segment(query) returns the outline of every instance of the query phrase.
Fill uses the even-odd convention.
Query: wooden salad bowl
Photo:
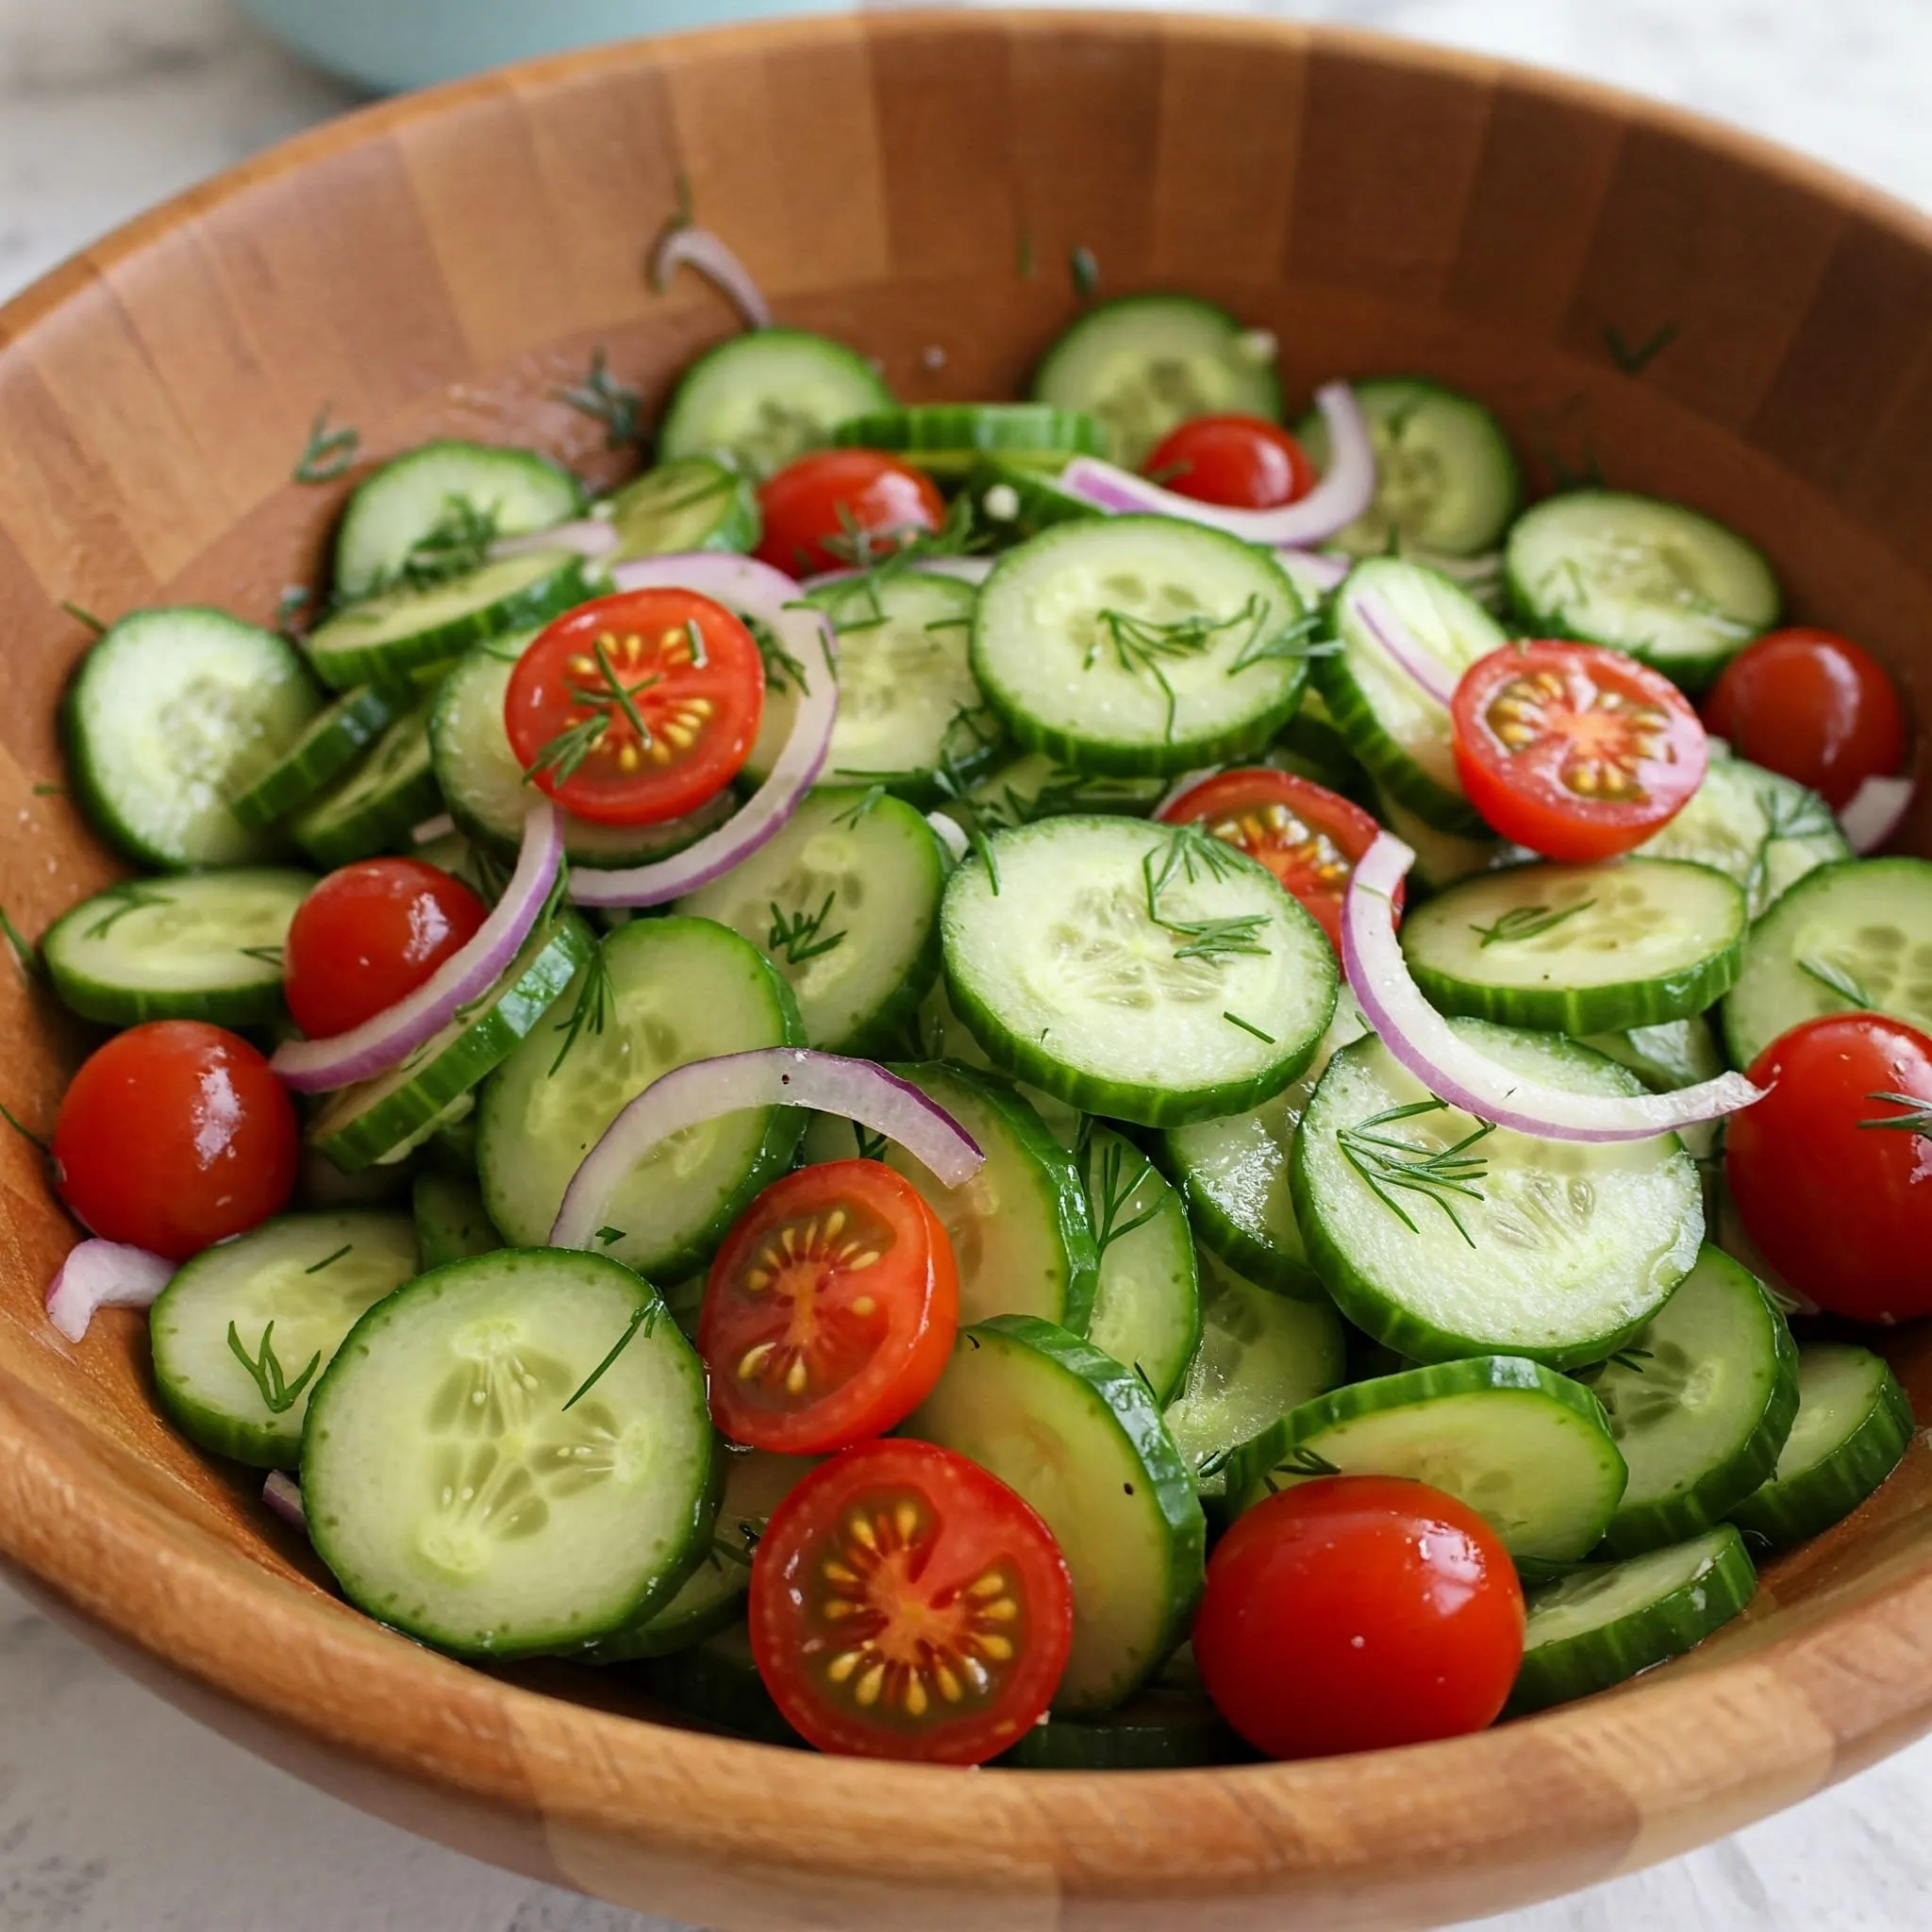
[[[891,14],[737,29],[558,58],[378,107],[308,135],[120,230],[0,312],[0,902],[29,936],[116,873],[63,795],[55,708],[88,632],[64,605],[111,617],[151,602],[207,600],[273,623],[285,586],[311,583],[350,476],[315,488],[291,479],[321,410],[372,459],[437,432],[539,443],[595,475],[619,474],[603,427],[558,398],[596,351],[650,403],[732,317],[696,277],[653,293],[641,260],[687,180],[699,216],[739,249],[786,321],[829,331],[874,354],[907,398],[1008,396],[1076,306],[1069,253],[1091,249],[1102,291],[1196,290],[1277,333],[1291,395],[1329,375],[1422,369],[1474,390],[1501,410],[1540,489],[1581,469],[1700,504],[1768,548],[1798,615],[1826,618],[1877,648],[1932,717],[1932,223],[1803,160],[1667,109],[1495,62],[1318,28],[1196,18]],[[75,1347],[42,1319],[42,1292],[74,1238],[28,1139],[0,1132],[0,1557],[34,1594],[159,1690],[267,1757],[368,1809],[527,1874],[719,1928],[1421,1926],[1491,1911],[1663,1858],[1821,1789],[1932,1724],[1932,1458],[1919,1443],[1880,1495],[1838,1530],[1769,1569],[1753,1609],[1688,1659],[1614,1693],[1461,1740],[1322,1762],[1137,1774],[963,1773],[805,1756],[656,1723],[621,1671],[461,1668],[349,1611],[302,1542],[260,1506],[258,1475],[203,1458],[157,1418],[141,1316],[110,1312]],[[0,960],[0,1102],[42,1133],[89,1033]],[[1923,1413],[1932,1413],[1932,1349],[1908,1330],[1890,1349]],[[1902,842],[1932,850],[1924,806]]]

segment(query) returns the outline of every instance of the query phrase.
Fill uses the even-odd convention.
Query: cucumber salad
[[[683,374],[635,479],[601,497],[540,451],[440,440],[350,475],[317,622],[297,635],[208,608],[143,608],[101,628],[65,695],[66,787],[134,874],[67,911],[24,954],[102,1039],[63,1097],[48,1153],[55,1186],[88,1232],[48,1291],[49,1322],[75,1344],[103,1306],[147,1309],[157,1400],[192,1444],[256,1470],[358,1608],[450,1655],[632,1671],[661,1708],[768,1741],[947,1764],[1128,1769],[1357,1751],[1453,1735],[1607,1688],[1691,1647],[1748,1605],[1757,1562],[1857,1508],[1907,1452],[1911,1408],[1857,1327],[1932,1311],[1932,864],[1875,857],[1910,798],[1900,701],[1876,659],[1835,633],[1785,626],[1772,563],[1697,509],[1599,486],[1527,502],[1508,437],[1480,400],[1409,375],[1325,383],[1291,431],[1271,336],[1199,299],[1153,293],[1088,306],[1045,354],[1025,400],[902,406],[857,349],[769,323],[719,342]],[[680,247],[763,315],[722,243],[687,232]]]

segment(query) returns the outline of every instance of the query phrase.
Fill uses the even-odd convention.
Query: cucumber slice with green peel
[[[163,1018],[199,1019],[229,1027],[268,1024],[282,1015],[282,949],[291,919],[316,880],[309,874],[279,869],[236,869],[124,882],[79,904],[46,932],[40,949],[54,989],[68,1008],[86,1018],[123,1026]]]
[[[1847,1516],[1886,1480],[1909,1447],[1916,1426],[1909,1400],[1883,1357],[1849,1343],[1816,1343],[1798,1349],[1798,1409],[1770,1479],[1727,1512],[1752,1545],[1780,1550],[1817,1535]]]
[[[997,1069],[953,1009],[942,978],[932,988],[915,1019],[912,1029],[918,1058],[928,1060],[941,1060],[996,1074],[1003,1083],[1011,1078]],[[1071,1152],[1078,1145],[1088,1115],[1041,1089],[1021,1082],[1011,1082],[1014,1091],[1030,1106],[1061,1147]]]
[[[1740,975],[1722,1011],[1725,1046],[1733,1065],[1748,1069],[1766,1046],[1788,1029],[1823,1014],[1868,1009],[1889,1014],[1923,1031],[1932,1028],[1932,863],[1909,857],[1838,862],[1810,872],[1787,891],[1751,929],[1745,943]]]
[[[1692,691],[1702,690],[1743,645],[1776,623],[1781,606],[1780,589],[1767,560],[1754,545],[1723,525],[1684,506],[1629,492],[1582,489],[1551,497],[1524,513],[1508,532],[1505,563],[1510,603],[1532,635],[1581,640],[1631,653]]]
[[[423,1270],[499,1250],[505,1244],[489,1218],[475,1178],[459,1178],[437,1173],[423,1173],[414,1179],[411,1191],[411,1209]]]
[[[1750,1273],[1714,1246],[1706,1245],[1696,1265],[1650,1324],[1605,1364],[1578,1373],[1601,1402],[1630,1474],[1623,1500],[1605,1535],[1609,1552],[1624,1557],[1682,1541],[1715,1524],[1770,1478],[1798,1407],[1798,1357],[1783,1316]]]
[[[1092,1124],[1082,1156],[1085,1184],[1100,1259],[1087,1339],[1141,1377],[1158,1405],[1172,1400],[1199,1347],[1203,1332],[1196,1254],[1182,1197],[1138,1148],[1106,1127]]]
[[[1156,1681],[1137,1691],[1106,1716],[1086,1722],[1058,1716],[1037,1725],[994,1762],[1004,1769],[1042,1771],[1120,1771],[1178,1769],[1242,1761],[1254,1755],[1199,1690],[1185,1690]]]
[[[1198,1240],[1238,1274],[1275,1293],[1325,1302],[1327,1293],[1309,1260],[1294,1212],[1291,1179],[1293,1147],[1302,1118],[1332,1055],[1370,1031],[1351,992],[1342,988],[1330,1026],[1307,1068],[1283,1091],[1247,1112],[1172,1129],[1161,1139],[1161,1158],[1180,1188]]]
[[[1513,1559],[1552,1563],[1574,1562],[1598,1543],[1625,1489],[1626,1470],[1595,1396],[1575,1382],[1524,1357],[1490,1356],[1431,1365],[1349,1385],[1309,1401],[1235,1456],[1227,1479],[1239,1510],[1315,1474],[1371,1474],[1417,1479],[1466,1503],[1493,1527]]]
[[[475,1090],[520,1043],[540,1031],[541,1024],[596,947],[589,927],[574,913],[540,926],[492,990],[391,1072],[332,1093],[308,1129],[308,1141],[347,1173],[398,1160],[471,1110]]]
[[[1433,1098],[1372,1038],[1336,1053],[1304,1116],[1292,1164],[1293,1207],[1314,1267],[1350,1322],[1406,1356],[1424,1362],[1491,1354],[1524,1355],[1557,1370],[1605,1359],[1653,1318],[1697,1259],[1705,1227],[1698,1168],[1674,1135],[1607,1145],[1548,1141],[1487,1124]],[[1625,1095],[1642,1091],[1634,1074],[1564,1038],[1458,1019],[1454,1029],[1490,1058],[1540,1083],[1577,1092]]]
[[[1342,1382],[1347,1372],[1343,1327],[1331,1303],[1291,1300],[1266,1291],[1226,1268],[1208,1253],[1200,1257],[1203,1338],[1175,1399],[1167,1406],[1163,1419],[1204,1499],[1217,1504],[1229,1493],[1229,1468],[1238,1452],[1301,1406]]]
[[[996,455],[978,458],[962,490],[973,508],[975,532],[1003,547],[1025,540],[1057,524],[1091,520],[1103,514],[1093,506],[1059,488],[1056,478],[1023,461],[1008,460]]]
[[[1432,1005],[1441,1011],[1577,1036],[1654,1025],[1700,1014],[1726,991],[1739,974],[1747,919],[1745,891],[1724,873],[1690,862],[1632,858],[1591,865],[1530,864],[1483,875],[1448,889],[1410,912],[1402,923],[1401,942],[1411,974]]]
[[[691,456],[658,464],[616,491],[597,512],[608,520],[620,541],[612,560],[706,551],[747,553],[756,548],[763,527],[756,492],[747,477],[707,456]]]
[[[1313,688],[1305,693],[1302,708],[1283,725],[1259,763],[1301,775],[1348,797],[1367,793],[1367,776],[1326,712]]]
[[[667,917],[633,922],[608,936],[564,992],[549,1024],[536,1028],[506,1060],[480,1100],[477,1150],[480,1183],[491,1218],[511,1244],[536,1245],[547,1240],[569,1181],[621,1108],[659,1076],[689,1062],[735,1052],[806,1043],[795,1003],[784,979],[758,949],[727,928],[707,919]],[[789,1168],[806,1121],[799,1109],[760,1107],[669,1137],[637,1166],[611,1200],[605,1252],[641,1272],[674,1279],[700,1264],[756,1194]]]
[[[807,1130],[803,1152],[808,1162],[851,1159],[856,1154],[880,1158],[912,1182],[944,1224],[958,1267],[961,1324],[1007,1314],[1040,1316],[1076,1335],[1086,1331],[1093,1304],[1098,1257],[1077,1167],[1030,1107],[1002,1080],[954,1065],[897,1064],[893,1069],[956,1118],[982,1148],[986,1161],[960,1189],[948,1188],[896,1142],[881,1143],[847,1120],[817,1115]]]
[[[698,1643],[742,1618],[754,1553],[771,1514],[821,1458],[786,1456],[720,1441],[718,1458],[723,1464],[723,1487],[709,1548],[676,1592],[642,1624],[602,1640],[583,1653],[583,1661],[605,1664],[660,1657]]]
[[[1136,470],[1173,428],[1194,416],[1233,412],[1279,420],[1281,404],[1274,339],[1266,331],[1246,329],[1233,315],[1211,304],[1185,294],[1147,294],[1117,298],[1088,308],[1052,345],[1032,377],[1031,395],[1040,402],[1090,414],[1101,423],[1113,461]]]
[[[367,749],[394,719],[400,707],[393,696],[373,686],[361,686],[341,694],[311,719],[283,755],[233,800],[234,814],[246,827],[262,830],[316,797]]]
[[[1411,886],[1432,894],[1469,878],[1522,861],[1534,855],[1491,838],[1476,838],[1438,830],[1379,788],[1371,788],[1370,802],[1374,814],[1394,835],[1411,847],[1417,857],[1409,876]]]
[[[1759,918],[1785,891],[1817,867],[1854,857],[1836,817],[1821,796],[1792,780],[1739,758],[1719,755],[1723,741],[1714,740],[1703,784],[1680,811],[1636,852],[1641,857],[1683,859],[1710,866],[1730,875],[1746,891],[1752,919]]]
[[[948,881],[941,913],[949,1001],[989,1056],[1007,1072],[1100,1116],[1158,1127],[1242,1111],[1285,1088],[1310,1060],[1332,1018],[1338,982],[1335,955],[1318,925],[1262,866],[1194,829],[1125,819],[1069,815],[998,834]]]
[[[584,499],[575,478],[547,457],[527,449],[446,440],[427,442],[387,462],[355,489],[343,515],[335,545],[335,590],[340,600],[358,599],[397,583],[430,544],[467,523],[485,543],[491,538],[537,532],[578,515]]]
[[[393,722],[348,774],[289,822],[288,832],[316,866],[325,871],[406,845],[412,828],[437,812],[442,801],[432,766],[427,728],[432,707],[426,700]]]
[[[1489,838],[1489,828],[1463,792],[1457,772],[1449,710],[1425,691],[1391,656],[1364,617],[1364,605],[1384,623],[1391,616],[1424,644],[1452,677],[1508,641],[1508,635],[1491,615],[1445,575],[1415,562],[1391,558],[1358,563],[1328,604],[1327,625],[1334,650],[1312,660],[1314,683],[1342,738],[1380,791],[1441,831],[1474,841]]]
[[[642,1661],[639,1674],[643,1689],[662,1705],[688,1719],[768,1744],[807,1749],[805,1741],[784,1719],[764,1685],[752,1652],[748,1630],[743,1621],[736,1621],[692,1646]]]
[[[84,657],[62,703],[63,734],[76,798],[92,824],[125,857],[166,871],[261,862],[283,848],[278,837],[242,823],[231,806],[298,738],[324,702],[299,654],[281,637],[210,608],[181,607],[131,612],[101,635]]]
[[[310,665],[325,683],[339,691],[369,682],[400,687],[459,656],[475,642],[538,625],[598,594],[600,580],[575,552],[545,549],[489,562],[472,572],[423,589],[405,587],[374,594],[333,614],[307,638]]]
[[[1162,777],[1124,777],[1075,772],[1041,754],[1031,753],[1001,765],[970,788],[962,798],[949,796],[938,807],[969,831],[1011,829],[1045,818],[1080,814],[1148,815],[1170,787]]]
[[[659,458],[666,460],[698,455],[724,457],[748,476],[761,480],[808,450],[827,444],[836,426],[852,415],[893,408],[895,399],[880,376],[853,350],[826,337],[797,329],[766,327],[734,337],[708,350],[688,368],[670,399],[657,437]]]
[[[205,1449],[259,1468],[295,1469],[300,1461],[305,1416],[318,1377],[361,1314],[419,1272],[415,1231],[408,1217],[374,1210],[285,1214],[201,1253],[175,1273],[152,1310],[150,1327],[157,1391],[162,1408],[182,1432]]]
[[[1308,664],[1301,598],[1269,553],[1205,525],[1158,517],[1123,516],[1058,525],[1003,555],[981,589],[972,631],[971,670],[986,698],[1018,744],[1081,770],[1128,776],[1175,774],[1261,749],[1299,705]]]
[[[1188,1471],[1144,1388],[1133,1372],[1054,1324],[1023,1316],[1004,1316],[962,1329],[940,1383],[901,1431],[963,1454],[1016,1491],[1047,1522],[1068,1564],[1074,1600],[1074,1642],[1053,1707],[1056,1715],[1091,1716],[1114,1707],[1153,1674],[1183,1634],[1204,1583],[1205,1522]]]
[[[1507,1711],[1522,1715],[1602,1690],[1688,1651],[1743,1609],[1756,1592],[1756,1573],[1738,1531],[1724,1524],[1687,1541],[1618,1562],[1590,1564],[1528,1592],[1523,1664]]]
[[[466,653],[443,677],[428,714],[428,734],[432,771],[452,817],[465,837],[483,851],[510,861],[516,857],[533,791],[508,741],[505,719],[505,697],[515,664],[541,633],[526,631],[486,641]],[[706,805],[681,819],[657,824],[625,826],[598,824],[567,812],[560,813],[566,856],[573,866],[620,870],[667,858],[731,817],[741,803],[728,786]]]
[[[1006,463],[1057,473],[1074,455],[1104,455],[1108,443],[1098,422],[1089,414],[1042,403],[905,405],[890,410],[869,412],[847,419],[833,432],[835,444],[891,452],[938,477],[964,476],[985,452],[998,452]]]
[[[1695,1016],[1616,1032],[1583,1036],[1581,1042],[1634,1072],[1645,1087],[1655,1092],[1673,1091],[1715,1078],[1724,1071],[1725,1062],[1708,1018]],[[1695,1123],[1678,1133],[1688,1153],[1702,1164],[1713,1159],[1723,1145],[1723,1122]]]
[[[939,913],[945,874],[944,850],[918,809],[882,792],[853,789],[813,791],[775,838],[713,882],[676,903],[678,913],[717,921],[761,949],[791,988],[810,1046],[863,1054],[890,1050],[938,977],[941,964]]]
[[[1329,541],[1357,558],[1422,550],[1465,558],[1489,550],[1498,542],[1520,507],[1522,476],[1510,444],[1493,415],[1474,398],[1427,378],[1391,376],[1359,380],[1352,386],[1374,441],[1376,490],[1373,508]],[[1330,459],[1326,424],[1312,410],[1297,425],[1295,436],[1318,469],[1325,472]]]
[[[675,1593],[708,1548],[717,1493],[703,1365],[645,1281],[602,1256],[546,1249],[508,1250],[450,1264],[419,1277],[358,1321],[314,1390],[304,1434],[302,1477],[309,1537],[351,1601],[381,1621],[458,1656],[504,1657],[575,1647],[637,1623]]]

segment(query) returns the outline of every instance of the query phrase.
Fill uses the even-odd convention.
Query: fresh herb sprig
[[[1475,1246],[1457,1207],[1457,1200],[1485,1201],[1480,1183],[1487,1174],[1487,1158],[1468,1151],[1494,1131],[1494,1123],[1479,1122],[1474,1129],[1448,1146],[1433,1149],[1395,1134],[1373,1131],[1447,1109],[1445,1102],[1433,1098],[1387,1109],[1341,1131],[1337,1140],[1341,1152],[1374,1193],[1413,1234],[1421,1231],[1399,1196],[1408,1192],[1438,1207],[1469,1247]]]
[[[554,1029],[565,1037],[547,1073],[553,1076],[560,1070],[582,1034],[601,1035],[615,1008],[614,989],[604,951],[601,946],[592,953],[578,996],[568,1018],[558,1023]]]
[[[1095,611],[1096,631],[1084,658],[1083,669],[1091,669],[1108,649],[1122,671],[1149,677],[1161,691],[1165,705],[1164,739],[1173,742],[1179,701],[1165,666],[1202,658],[1218,638],[1243,625],[1249,626],[1251,634],[1239,652],[1235,668],[1242,668],[1257,643],[1271,607],[1256,592],[1237,611],[1219,619],[1204,611],[1170,621],[1158,621],[1106,606]]]
[[[1127,1211],[1138,1190],[1153,1172],[1152,1161],[1117,1137],[1109,1136],[1098,1160],[1098,1191],[1094,1186],[1094,1166],[1084,1145],[1081,1149],[1081,1163],[1099,1257],[1104,1257],[1108,1247],[1154,1219],[1162,1206],[1158,1196],[1148,1208],[1128,1219]],[[1083,1135],[1091,1136],[1091,1117],[1083,1117]],[[1129,1171],[1130,1157],[1138,1156],[1139,1165]]]
[[[1676,321],[1667,321],[1636,344],[1629,344],[1619,327],[1607,324],[1603,330],[1604,341],[1612,359],[1623,374],[1633,376],[1640,374],[1677,338],[1681,326]]]
[[[1858,1128],[1904,1131],[1932,1140],[1932,1102],[1923,1097],[1890,1091],[1877,1091],[1865,1096],[1872,1102],[1897,1107],[1905,1110],[1896,1115],[1875,1117],[1857,1123]]]
[[[275,1323],[271,1321],[266,1324],[257,1352],[252,1354],[242,1341],[236,1323],[230,1322],[227,1330],[227,1346],[253,1379],[265,1407],[275,1415],[284,1414],[296,1404],[322,1365],[319,1350],[292,1381],[289,1381],[271,1343]]]
[[[328,424],[332,407],[325,405],[313,420],[307,444],[291,475],[293,481],[308,486],[331,483],[341,476],[354,465],[360,448],[360,432],[351,425],[331,429]]]
[[[1876,1003],[1857,978],[1845,969],[1832,962],[1814,956],[1802,956],[1794,962],[1801,973],[1861,1010],[1874,1010]]]
[[[0,905],[0,932],[14,955],[23,973],[30,978],[42,977],[43,967],[38,948],[25,937],[4,907]]]
[[[99,901],[107,903],[109,908],[87,927],[85,936],[90,940],[105,938],[120,921],[135,911],[167,906],[171,901],[165,892],[156,891],[143,881],[126,881],[99,894]]]
[[[782,952],[787,962],[794,967],[837,949],[848,934],[841,928],[827,934],[823,930],[836,902],[837,891],[832,888],[815,914],[802,908],[788,916],[775,902],[770,903],[771,923],[766,941],[766,952],[775,954]]]
[[[395,570],[373,587],[374,591],[404,590],[425,591],[475,572],[488,561],[491,547],[500,533],[495,511],[454,493],[446,498],[443,508],[435,524],[413,542]]]
[[[566,1412],[585,1397],[618,1360],[641,1331],[648,1341],[654,1331],[658,1318],[665,1310],[662,1302],[655,1299],[635,1308],[628,1325],[616,1343],[562,1407]]]
[[[1239,955],[1266,956],[1270,950],[1260,939],[1268,915],[1259,913],[1191,920],[1171,918],[1160,909],[1160,895],[1176,877],[1192,884],[1199,873],[1216,881],[1232,875],[1239,867],[1234,849],[1191,824],[1171,827],[1164,848],[1152,849],[1143,856],[1142,870],[1145,910],[1149,921],[1181,941],[1173,953],[1176,959],[1199,958],[1213,963]]]
[[[613,451],[642,443],[641,397],[640,391],[611,375],[605,347],[596,347],[592,352],[588,372],[581,379],[553,391],[555,397],[605,427],[607,448]]]
[[[1486,949],[1492,944],[1516,942],[1539,937],[1595,905],[1595,899],[1585,899],[1568,907],[1558,908],[1541,905],[1514,908],[1503,913],[1492,924],[1486,926],[1472,923],[1469,928],[1479,936],[1479,949]]]

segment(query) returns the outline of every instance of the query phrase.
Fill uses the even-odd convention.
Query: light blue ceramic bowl
[[[299,55],[339,75],[379,91],[400,90],[437,82],[545,52],[747,18],[848,10],[839,0],[246,0],[254,16]]]

